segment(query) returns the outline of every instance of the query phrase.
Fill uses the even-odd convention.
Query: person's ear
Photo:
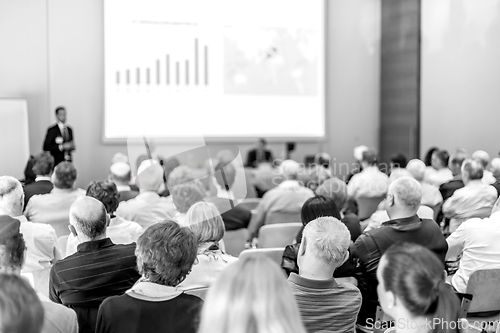
[[[349,258],[350,254],[349,251],[346,251],[346,252],[342,261],[339,266],[339,267],[343,265]]]
[[[106,214],[106,228],[109,227],[110,223],[110,218],[109,214]]]
[[[78,235],[76,230],[74,226],[70,224],[69,225],[68,227],[72,234],[76,237],[78,236],[76,235]]]
[[[387,305],[388,308],[394,308],[396,304],[396,299],[395,294],[391,291],[386,291],[386,295]]]
[[[20,198],[20,200],[21,212],[25,211],[24,210],[25,194],[23,193]]]

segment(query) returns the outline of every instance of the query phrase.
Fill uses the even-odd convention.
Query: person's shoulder
[[[115,250],[115,251],[130,252],[134,253],[136,248],[136,243],[130,243],[128,244],[113,244],[111,248]]]
[[[54,124],[48,127],[48,131],[50,131],[54,130],[58,127],[57,123]]]
[[[35,238],[40,238],[48,236],[46,235],[54,236],[56,235],[55,230],[50,224],[44,223],[36,223],[28,221],[21,224],[21,231],[24,229],[28,229],[28,228],[33,230]]]
[[[361,295],[359,288],[353,284],[349,282],[339,282],[337,278],[338,287],[340,290],[344,290],[346,292],[354,294],[354,295],[359,294],[360,297]]]

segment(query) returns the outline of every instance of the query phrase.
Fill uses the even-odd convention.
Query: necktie
[[[69,140],[69,135],[68,130],[66,126],[64,126],[63,129],[63,138],[64,142],[68,142]]]

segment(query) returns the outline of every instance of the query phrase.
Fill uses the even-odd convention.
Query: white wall
[[[60,105],[66,106],[68,111],[68,122],[74,128],[77,151],[74,156],[76,166],[79,171],[78,186],[85,186],[93,179],[102,179],[106,177],[110,161],[115,152],[127,152],[125,144],[105,145],[101,143],[103,100],[103,0],[17,0],[0,2],[0,43],[2,50],[0,61],[0,97],[27,98],[28,102],[30,123],[30,149],[32,154],[40,152],[46,128],[55,121],[53,110]],[[338,162],[352,162],[352,150],[355,145],[364,144],[375,147],[378,143],[380,6],[380,0],[328,0],[327,25],[327,41],[328,55],[326,79],[327,83],[327,104],[326,141],[318,143],[299,143],[291,157],[302,162],[305,155],[312,155],[321,150],[327,150]],[[276,142],[269,145],[278,157],[284,156],[284,143]],[[254,143],[238,144],[244,156]]]
[[[430,146],[436,146],[453,151],[458,147],[465,148],[471,153],[478,149],[486,150],[492,156],[498,156],[500,145],[496,137],[500,120],[500,4],[500,0],[422,0],[422,41],[421,122],[421,140],[422,156]]]

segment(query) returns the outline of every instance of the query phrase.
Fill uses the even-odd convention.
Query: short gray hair
[[[418,181],[410,177],[402,177],[392,182],[389,188],[389,192],[396,196],[406,207],[416,210],[420,207],[422,194],[421,186]]]
[[[22,207],[21,200],[23,193],[22,185],[18,180],[13,177],[9,176],[0,176],[0,213],[7,215],[18,215],[22,213]],[[15,211],[19,209],[19,212]]]
[[[484,170],[482,163],[478,160],[466,159],[463,163],[461,168],[462,174],[467,174],[469,180],[479,180],[483,178]]]
[[[106,230],[107,224],[107,213],[103,203],[96,199],[88,196],[84,196],[77,199],[72,205],[70,209],[70,217],[81,230],[84,235],[91,239],[101,236]]]
[[[343,261],[349,248],[351,238],[350,233],[346,226],[340,221],[333,217],[320,217],[310,222],[304,227],[302,240],[304,249],[306,251],[311,251],[319,258],[327,264],[338,264]]]
[[[406,167],[407,171],[409,171],[412,176],[419,182],[424,180],[425,170],[426,170],[426,166],[424,162],[418,159],[413,159],[408,162],[408,163]]]
[[[345,182],[335,177],[326,180],[315,190],[316,194],[333,199],[339,211],[341,211],[343,208],[347,199],[347,188]]]
[[[186,227],[192,230],[195,235],[198,245],[207,242],[218,242],[223,238],[225,230],[225,226],[222,218],[216,206],[211,203],[202,201],[194,204],[187,212],[185,221]]]

